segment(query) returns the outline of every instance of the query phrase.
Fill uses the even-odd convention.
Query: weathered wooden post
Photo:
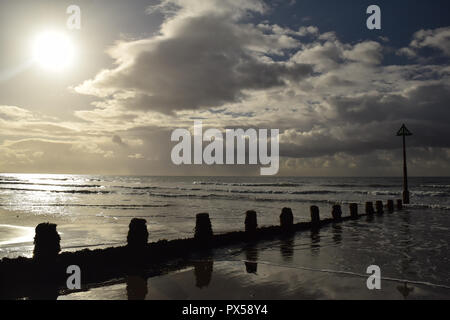
[[[404,123],[398,132],[397,131],[397,136],[402,136],[403,142],[403,203],[408,204],[410,203],[408,186],[407,171],[406,150],[406,136],[411,136],[412,134],[406,127]]]
[[[387,203],[387,209],[389,213],[395,212],[394,211],[394,201],[392,200],[388,200]]]
[[[314,205],[310,207],[311,221],[311,222],[313,226],[319,226],[320,224],[320,217],[319,208],[316,206]]]
[[[207,243],[212,240],[213,236],[213,232],[211,222],[208,213],[200,213],[196,215],[196,223],[194,239],[200,241],[202,241],[205,245],[209,244]]]
[[[366,202],[365,205],[365,213],[369,215],[373,215],[375,213],[373,205],[373,202]]]
[[[255,211],[251,210],[250,210],[246,212],[245,225],[245,232],[248,234],[253,234],[256,232],[257,226],[257,214]]]
[[[358,217],[358,207],[357,203],[350,203],[349,206],[350,214],[353,219],[357,219]]]
[[[61,249],[60,244],[61,239],[57,231],[57,225],[50,223],[40,223],[35,229],[34,245],[33,258],[37,261],[46,262],[50,262],[56,259]]]
[[[335,221],[340,221],[342,217],[342,210],[340,205],[336,204],[337,205],[333,205],[332,210],[332,216]]]
[[[403,206],[402,199],[397,199],[397,210],[402,210],[403,208]]]
[[[130,249],[139,251],[143,249],[147,246],[148,242],[148,238],[149,234],[147,229],[146,220],[144,219],[134,218],[130,221],[129,228],[127,239],[127,245]]]
[[[381,201],[376,201],[376,210],[377,214],[382,214],[384,213],[383,206],[383,202]]]
[[[286,232],[292,231],[293,227],[293,214],[291,208],[285,208],[287,207],[283,208],[281,213],[280,216],[280,226],[283,231]]]

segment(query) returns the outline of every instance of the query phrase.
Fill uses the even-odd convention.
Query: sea
[[[209,212],[214,233],[243,230],[246,210],[256,210],[259,226],[279,225],[279,215],[283,207],[292,208],[295,222],[310,221],[310,205],[319,206],[321,218],[331,217],[331,205],[342,204],[343,215],[348,215],[348,204],[357,202],[362,213],[366,201],[401,199],[402,177],[175,177],[30,174],[0,174],[0,258],[32,255],[34,228],[38,223],[48,221],[58,224],[63,251],[125,245],[129,221],[135,217],[146,219],[149,232],[149,241],[192,237],[197,213]],[[259,256],[268,255],[261,264],[279,266],[285,264],[292,268],[308,268],[364,275],[368,264],[379,265],[387,271],[386,277],[423,286],[421,293],[426,297],[450,297],[450,202],[450,177],[409,177],[411,203],[402,211],[377,217],[372,221],[362,220],[354,221],[322,231],[320,237],[309,235],[293,239],[287,247],[285,243],[266,245]],[[280,256],[272,256],[273,246],[280,246]],[[426,290],[438,287],[438,293]],[[226,264],[228,257],[221,262]]]

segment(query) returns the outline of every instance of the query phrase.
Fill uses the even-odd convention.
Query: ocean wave
[[[110,186],[113,188],[131,189],[136,190],[149,190],[156,189],[159,187],[155,186],[145,186],[141,187],[131,186],[124,186],[116,185],[114,186]]]
[[[331,194],[344,193],[347,191],[325,190],[311,190],[297,191],[263,190],[247,190],[225,189],[210,189],[188,188],[177,188],[178,190],[183,191],[196,191],[219,192],[227,193],[246,194],[284,194],[297,195],[320,194]]]
[[[149,193],[150,196],[169,198],[182,198],[205,199],[211,199],[234,200],[232,201],[240,200],[262,202],[283,202],[316,203],[331,203],[342,202],[336,200],[320,199],[312,199],[290,198],[263,198],[253,197],[246,195],[235,193],[237,194],[218,194],[214,193],[204,194],[178,194],[156,193]],[[342,201],[344,204],[346,201]]]
[[[434,184],[429,185],[427,184],[423,184],[419,186],[425,188],[444,189],[450,189],[450,185]]]
[[[195,181],[191,184],[200,185],[215,185],[232,186],[253,187],[296,187],[303,186],[303,184],[297,183],[290,183],[286,182],[282,183],[234,183],[214,182]]]
[[[414,191],[411,193],[415,196],[422,197],[448,197],[450,194],[446,192],[442,192],[424,191]]]
[[[362,191],[358,192],[358,193],[362,192],[363,195],[364,193],[365,192],[366,194],[379,195],[384,195],[397,196],[401,195],[401,192],[391,191],[375,190],[377,191]]]
[[[35,189],[15,188],[0,188],[0,190],[22,191],[37,192],[42,192],[61,193],[82,194],[104,194],[115,193],[114,191],[98,190],[57,190],[39,189]]]
[[[119,208],[124,209],[129,208],[131,209],[148,208],[168,207],[172,205],[170,204],[132,204],[128,205],[112,204],[52,204],[48,205],[46,204],[44,205],[36,205],[37,207],[42,206],[53,206],[60,207],[58,206],[64,207],[68,206],[73,207],[91,207],[112,208]]]
[[[84,184],[58,184],[44,183],[40,183],[22,182],[16,181],[12,182],[0,181],[0,185],[35,185],[40,186],[38,185],[46,186],[65,187],[70,187],[89,188],[87,187],[95,188],[99,188],[103,187],[102,185]]]
[[[26,205],[27,208],[32,208],[55,207],[80,207],[93,208],[112,209],[133,210],[137,210],[145,208],[160,208],[173,206],[170,204],[132,204],[128,205],[110,204],[78,204],[74,203],[70,204],[55,203],[53,204],[38,204]],[[5,204],[0,204],[0,207],[10,207],[13,205]]]
[[[401,185],[393,184],[353,184],[347,183],[349,184],[321,184],[320,186],[328,187],[343,188],[359,188],[363,187],[376,188],[390,188],[401,187]]]
[[[411,204],[407,205],[407,208],[418,209],[435,209],[439,210],[450,211],[450,206],[441,205],[437,204]]]
[[[310,190],[308,191],[297,191],[289,192],[289,194],[300,195],[317,194],[331,194],[344,193],[347,191],[342,191],[324,190]]]

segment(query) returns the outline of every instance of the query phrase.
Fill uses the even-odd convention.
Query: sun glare
[[[51,31],[49,32],[45,32],[37,36],[33,44],[33,57],[35,62],[41,67],[46,70],[53,71],[61,71],[67,69],[72,64],[74,57],[74,47],[69,37],[63,33]]]

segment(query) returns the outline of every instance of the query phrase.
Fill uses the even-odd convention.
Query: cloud
[[[450,56],[450,26],[445,28],[440,28],[432,30],[420,30],[414,34],[414,38],[410,45],[411,47],[420,49],[421,48],[430,47],[438,49],[442,51],[445,55]]]
[[[136,41],[118,43],[108,51],[116,61],[117,68],[102,71],[93,79],[86,81],[75,88],[76,92],[104,97],[111,97],[126,108],[141,110],[154,110],[165,113],[170,113],[176,110],[207,108],[244,100],[248,90],[262,90],[286,85],[290,81],[298,82],[310,75],[313,69],[310,65],[297,62],[274,61],[270,55],[283,55],[285,50],[295,48],[298,44],[297,40],[287,34],[280,36],[276,31],[264,32],[254,25],[246,23],[237,23],[244,12],[252,12],[262,8],[256,4],[237,7],[244,2],[238,1],[216,1],[214,6],[199,6],[197,1],[180,2],[164,1],[163,6],[174,4],[181,8],[176,15],[162,25],[160,35]],[[232,20],[227,14],[231,11],[239,13]]]
[[[411,58],[420,56],[420,50],[428,48],[434,49],[446,57],[450,57],[450,27],[443,27],[445,28],[429,29],[427,30],[423,29],[418,31],[413,35],[413,39],[408,47],[402,48],[397,52],[401,55],[405,55]]]

